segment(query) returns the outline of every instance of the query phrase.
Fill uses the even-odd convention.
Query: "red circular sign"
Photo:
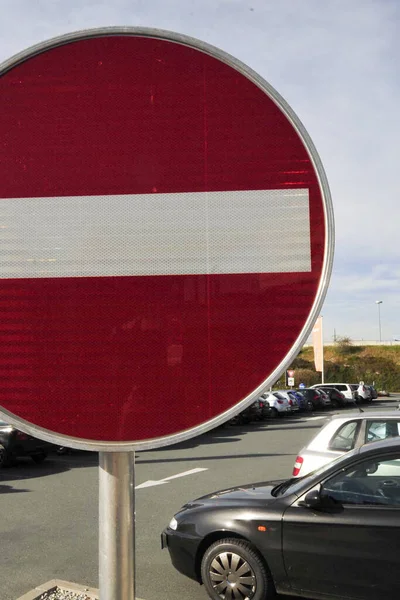
[[[272,88],[247,68],[213,48],[190,39],[148,30],[106,30],[68,36],[31,50],[2,66],[0,81],[0,183],[2,260],[0,270],[1,311],[0,316],[0,405],[8,416],[57,434],[91,441],[93,448],[140,442],[194,432],[214,419],[226,419],[229,410],[285,369],[296,347],[308,334],[325,294],[332,256],[327,255],[330,202],[322,168],[301,124]]]

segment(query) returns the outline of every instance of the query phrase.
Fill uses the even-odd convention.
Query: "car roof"
[[[400,419],[400,410],[396,409],[390,411],[373,411],[353,413],[348,413],[345,415],[337,413],[332,415],[330,420],[339,420],[348,421],[358,419],[384,418],[395,419]]]
[[[311,386],[312,388],[316,387],[325,386],[344,385],[354,385],[356,384],[352,384],[343,382],[336,382],[330,383],[332,382],[326,382],[328,383],[315,384],[312,386]]]

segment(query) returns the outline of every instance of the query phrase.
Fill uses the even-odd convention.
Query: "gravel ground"
[[[39,600],[94,600],[94,596],[88,596],[83,592],[77,592],[64,590],[60,588],[58,588],[51,592],[46,592],[39,596]]]

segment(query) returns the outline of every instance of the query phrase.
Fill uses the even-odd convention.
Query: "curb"
[[[17,599],[18,600],[40,600],[45,593],[50,594],[58,591],[85,594],[89,600],[98,600],[99,596],[99,590],[74,583],[55,579],[53,579],[33,589]]]

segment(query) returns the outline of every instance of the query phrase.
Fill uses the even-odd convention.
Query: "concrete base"
[[[46,583],[39,586],[17,599],[18,600],[41,600],[45,593],[51,593],[56,591],[71,592],[83,594],[90,600],[98,600],[99,596],[99,591],[93,588],[89,588],[75,583],[62,581],[61,580],[53,579]]]

